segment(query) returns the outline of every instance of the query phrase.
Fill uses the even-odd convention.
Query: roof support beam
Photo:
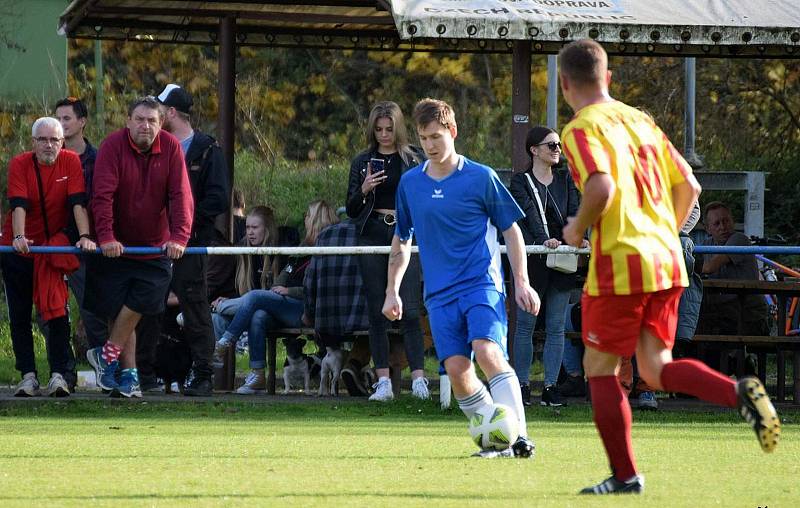
[[[235,16],[226,16],[220,19],[219,26],[218,81],[219,102],[218,109],[218,135],[228,168],[228,174],[232,196],[232,191],[234,184],[235,115],[235,71],[236,49],[235,31],[236,23]],[[229,236],[232,236],[233,232],[229,217]]]
[[[514,41],[512,53],[512,123],[511,127],[512,135],[512,167],[514,171],[523,171],[527,166],[529,157],[525,149],[525,139],[530,125],[529,121],[531,106],[531,41]]]
[[[243,10],[235,11],[220,9],[198,9],[190,13],[183,9],[158,7],[137,9],[125,7],[115,7],[99,6],[92,10],[93,15],[100,16],[110,15],[115,16],[128,16],[132,15],[147,16],[159,16],[174,17],[181,20],[187,20],[186,25],[191,18],[219,18],[235,15],[236,19],[247,20],[262,20],[274,22],[285,22],[303,24],[350,24],[385,25],[394,27],[394,21],[391,16],[351,16],[331,14],[299,13],[272,11],[249,11]]]

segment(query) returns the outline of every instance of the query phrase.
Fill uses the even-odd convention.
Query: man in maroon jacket
[[[180,258],[190,237],[194,204],[180,143],[173,135],[161,130],[162,118],[158,103],[152,96],[135,100],[129,107],[127,127],[111,134],[101,143],[95,166],[91,206],[97,237],[103,256],[94,256],[87,267],[86,308],[111,320],[110,335],[104,346],[88,350],[86,357],[97,373],[97,383],[102,389],[111,391],[112,396],[141,397],[135,358],[135,328],[142,315],[162,313],[171,277],[171,260]],[[162,247],[166,255],[128,256],[124,254],[124,246]],[[122,369],[118,382],[115,375],[119,365]]]

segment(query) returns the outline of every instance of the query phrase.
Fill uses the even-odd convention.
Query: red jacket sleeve
[[[90,205],[94,221],[98,242],[101,245],[116,241],[113,229],[113,203],[119,180],[119,149],[116,145],[108,140],[101,144],[95,164],[92,186],[92,197]]]
[[[8,174],[7,191],[7,195],[10,205],[9,209],[13,211],[17,206],[21,206],[27,210],[29,195],[27,185],[27,181],[25,177],[25,167],[20,157],[15,157],[10,161]]]
[[[187,171],[182,150],[178,144],[173,144],[171,150],[169,167],[168,186],[170,225],[170,240],[186,247],[190,238],[194,211],[194,203]]]

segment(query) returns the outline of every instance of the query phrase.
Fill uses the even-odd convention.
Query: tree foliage
[[[416,100],[429,96],[445,99],[454,106],[459,124],[458,151],[498,167],[510,167],[511,57],[507,54],[466,54],[378,52],[240,47],[236,62],[236,148],[246,166],[248,191],[253,199],[294,202],[289,193],[301,190],[275,187],[275,172],[299,171],[327,181],[318,184],[327,196],[339,184],[343,200],[348,160],[365,146],[364,128],[372,103],[388,99],[396,101],[408,116]],[[710,170],[769,170],[766,216],[767,232],[780,232],[800,244],[798,182],[800,142],[800,67],[797,60],[701,59],[697,60],[697,150]],[[126,103],[134,96],[159,93],[167,83],[176,82],[186,87],[195,96],[194,124],[214,134],[218,109],[217,48],[212,46],[111,42],[103,43],[104,59],[105,126],[109,131],[124,125]],[[612,95],[651,114],[679,148],[683,146],[684,70],[681,58],[615,57],[610,61],[613,72]],[[84,97],[93,110],[95,73],[92,41],[70,41],[69,93]],[[2,158],[27,145],[26,128],[42,108],[4,108],[0,120],[0,136],[8,150]],[[544,123],[546,116],[546,56],[533,55],[531,123]],[[573,114],[563,102],[559,105],[559,124],[563,126]],[[94,141],[105,136],[93,124],[89,132]],[[311,182],[301,186],[311,199],[315,191]],[[330,177],[343,180],[331,184]]]

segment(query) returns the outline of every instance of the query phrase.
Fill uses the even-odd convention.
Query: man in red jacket
[[[64,259],[57,256],[39,255],[36,260],[30,254],[30,245],[66,244],[70,214],[74,217],[78,236],[76,246],[88,251],[97,249],[89,234],[89,222],[85,207],[86,196],[80,161],[75,153],[63,149],[63,129],[57,119],[46,117],[35,121],[32,128],[33,150],[16,156],[9,162],[8,179],[9,208],[3,228],[2,245],[13,245],[15,253],[3,253],[0,257],[8,307],[12,344],[16,360],[16,367],[24,377],[15,390],[14,396],[29,397],[40,394],[34,354],[31,315],[33,302],[50,332],[47,336],[48,358],[51,374],[46,394],[59,397],[70,395],[70,390],[63,376],[69,371],[70,347],[70,327],[66,309],[68,293],[62,277],[70,270],[52,263]],[[70,255],[75,265],[77,260]]]
[[[98,240],[103,256],[94,257],[87,268],[87,287],[85,305],[92,311],[111,320],[110,335],[104,346],[88,350],[86,357],[97,373],[97,383],[102,389],[111,391],[112,396],[141,397],[135,354],[135,328],[142,315],[162,313],[171,277],[171,260],[180,258],[190,237],[194,204],[180,143],[175,137],[160,128],[163,120],[157,101],[151,97],[136,99],[129,107],[127,127],[111,134],[101,144],[95,166],[91,207]],[[160,247],[167,255],[129,256],[124,254],[125,246]],[[122,370],[117,382],[115,373],[121,364]]]

